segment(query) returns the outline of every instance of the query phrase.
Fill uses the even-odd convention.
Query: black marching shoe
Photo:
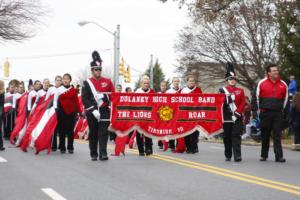
[[[259,161],[263,161],[261,162],[267,161],[267,157],[261,157]]]
[[[66,152],[66,150],[60,150],[61,154],[65,154]]]
[[[193,151],[189,150],[186,150],[186,153],[189,154],[193,154]]]
[[[73,154],[74,152],[74,150],[68,150],[69,155],[70,154]]]
[[[232,160],[231,159],[230,157],[226,157],[225,160],[226,161],[228,162]]]
[[[238,157],[233,160],[236,162],[241,162],[242,160],[242,158],[240,157]]]
[[[281,158],[277,158],[276,157],[275,162],[285,163],[286,161],[286,159],[282,157]]]
[[[143,152],[139,152],[139,156],[145,156],[145,153]]]
[[[196,147],[193,151],[193,154],[198,153],[199,153],[198,147],[197,149]]]
[[[101,155],[100,157],[99,155],[99,160],[102,161],[106,161],[110,158],[106,155]]]
[[[0,150],[0,151],[4,151],[5,149],[5,147],[1,147]]]
[[[97,161],[97,156],[92,156],[91,159],[93,161]]]
[[[151,149],[147,149],[145,153],[147,157],[148,156],[149,156],[153,154],[152,150]]]

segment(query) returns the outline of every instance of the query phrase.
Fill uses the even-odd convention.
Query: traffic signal
[[[131,81],[131,75],[130,70],[130,66],[128,66],[124,76],[125,77],[125,81],[126,83],[130,83]]]
[[[119,74],[120,76],[124,76],[125,74],[125,65],[124,67],[125,63],[123,58],[121,58],[121,61],[119,67]]]
[[[8,61],[8,59],[7,59],[4,64],[3,67],[3,76],[4,78],[8,78],[10,74],[10,63]]]

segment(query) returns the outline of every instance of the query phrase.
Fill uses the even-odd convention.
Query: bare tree
[[[40,23],[40,17],[44,15],[45,11],[42,9],[40,4],[38,0],[0,0],[0,41],[22,41],[29,38],[33,37],[35,35],[36,25]]]
[[[187,5],[190,10],[197,10],[198,12],[203,14],[203,16],[205,16],[209,14],[207,11],[214,13],[221,13],[229,8],[231,4],[235,2],[239,2],[241,0],[173,0],[171,1],[178,2],[180,9],[183,5]],[[164,3],[172,0],[158,0]]]
[[[225,64],[227,62],[235,63],[235,68],[241,85],[251,90],[258,79],[263,78],[265,74],[264,67],[268,63],[277,61],[276,42],[279,32],[278,25],[276,19],[276,9],[275,4],[269,1],[257,0],[244,0],[231,3],[229,8],[221,14],[214,14],[209,18],[203,18],[203,14],[196,11],[191,14],[193,21],[190,26],[185,27],[180,33],[179,40],[175,47],[180,56],[178,71],[190,74],[192,70],[197,70],[202,83],[206,79],[210,87],[212,81],[224,80]],[[212,65],[212,63],[221,63],[217,64]]]

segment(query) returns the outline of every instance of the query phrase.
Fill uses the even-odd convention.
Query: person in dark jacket
[[[63,85],[58,88],[55,92],[54,96],[53,105],[57,112],[58,121],[59,143],[59,148],[62,154],[66,152],[65,139],[66,135],[68,139],[67,149],[70,154],[74,154],[74,129],[76,121],[77,115],[82,113],[82,111],[79,103],[78,94],[76,89],[70,85],[72,78],[70,74],[64,74],[62,78],[63,78]]]
[[[236,87],[237,79],[234,71],[232,63],[227,63],[227,72],[225,78],[228,82],[227,86],[220,88],[219,93],[225,94],[225,100],[223,108],[223,115],[225,121],[223,125],[224,132],[224,136],[223,140],[225,148],[225,160],[230,162],[232,155],[233,151],[234,161],[238,162],[242,161],[241,150],[241,136],[243,132],[243,116],[245,105],[246,99],[244,93],[244,89]]]
[[[252,95],[252,106],[253,118],[255,118],[259,115],[260,120],[261,124],[262,140],[262,144],[261,155],[260,161],[266,161],[268,157],[269,145],[271,133],[273,130],[273,139],[275,158],[275,162],[286,162],[285,158],[283,158],[283,154],[281,141],[281,137],[283,126],[284,116],[287,111],[286,107],[288,99],[288,88],[286,83],[280,79],[278,67],[274,64],[269,64],[266,69],[267,75],[263,80],[259,81]]]
[[[294,134],[294,150],[300,151],[300,91],[298,86],[298,92],[296,93],[295,94],[292,101],[291,112],[292,126]]]
[[[0,151],[4,151],[5,149],[3,145],[3,139],[2,124],[3,124],[2,122],[4,110],[4,104],[5,92],[4,83],[1,79],[0,82],[0,120],[1,118],[0,123]]]
[[[114,86],[110,79],[106,78],[102,76],[102,61],[100,56],[98,52],[94,51],[92,55],[93,61],[90,63],[91,67],[92,77],[83,82],[82,93],[82,99],[84,106],[88,123],[89,131],[89,144],[91,160],[96,161],[99,155],[99,160],[104,161],[108,160],[107,149],[108,135],[108,131],[110,116],[110,111],[109,107],[110,101],[110,95],[106,93],[114,92]]]

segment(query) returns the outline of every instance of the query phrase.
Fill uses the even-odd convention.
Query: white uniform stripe
[[[266,80],[268,79],[266,78],[265,78],[260,81],[259,82],[257,86],[256,93],[257,105],[258,111],[257,109],[258,113],[260,108],[259,107],[259,100],[260,96],[259,98],[260,94],[260,87],[261,83],[265,81]]]
[[[51,198],[51,199],[56,200],[66,200],[66,198],[65,198],[59,194],[51,188],[42,188],[41,190]]]
[[[280,81],[285,85],[286,89],[286,93],[283,106],[283,110],[287,105],[288,99],[288,87],[286,83],[282,80]]]

